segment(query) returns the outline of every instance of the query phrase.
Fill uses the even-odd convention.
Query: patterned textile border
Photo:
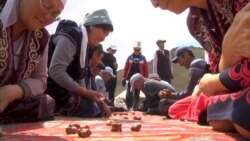
[[[106,119],[102,118],[98,119],[89,119],[66,117],[56,117],[56,120],[50,121],[31,123],[14,124],[6,125],[1,125],[5,134],[0,140],[3,141],[64,141],[68,140],[77,141],[83,140],[92,141],[154,141],[245,141],[237,134],[231,133],[227,134],[214,131],[208,126],[200,126],[195,123],[176,120],[164,119],[160,116],[156,116],[144,115],[140,112],[131,112],[127,113],[115,113],[118,115],[112,115],[111,119],[112,119],[116,122],[122,123],[122,132],[110,132],[111,127],[106,125]],[[84,125],[88,125],[92,133],[90,137],[84,138],[79,138],[77,134],[69,135],[66,134],[65,129],[68,125],[74,123]],[[137,132],[130,131],[130,126],[135,123],[142,123],[141,131]],[[133,120],[133,116],[137,116],[141,117],[141,120]]]

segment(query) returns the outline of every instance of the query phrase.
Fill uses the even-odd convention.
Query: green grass
[[[174,79],[172,80],[172,84],[176,90],[178,92],[186,89],[187,83],[188,73],[187,69],[184,68],[179,66],[178,64],[173,64],[174,75]],[[126,89],[122,86],[121,82],[123,70],[119,70],[117,73],[117,80],[116,95],[117,95]],[[198,58],[204,58],[204,50],[202,48],[190,47],[190,48],[194,53],[197,59]],[[149,73],[152,73],[152,60],[148,62],[148,67]],[[173,53],[174,51],[174,49],[170,51]]]

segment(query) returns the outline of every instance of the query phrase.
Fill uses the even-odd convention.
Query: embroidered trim
[[[43,36],[43,34],[40,30],[36,30],[34,34],[35,34],[35,38],[33,39],[32,40],[29,46],[30,51],[29,52],[28,56],[30,59],[28,63],[27,71],[24,74],[24,78],[28,78],[36,68],[40,60],[41,55],[38,54],[38,51],[41,47],[39,42],[39,38],[40,40]]]

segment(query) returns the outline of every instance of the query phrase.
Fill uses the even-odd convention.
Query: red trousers
[[[197,98],[192,101],[191,96],[189,96],[183,99],[179,100],[172,105],[170,107],[168,111],[169,116],[173,119],[183,119],[191,121],[196,121],[198,120],[198,116],[201,111],[205,108],[206,108],[208,104],[209,98],[202,93],[197,97]]]

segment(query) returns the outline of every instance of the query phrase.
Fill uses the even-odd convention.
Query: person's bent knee
[[[214,130],[222,132],[235,132],[235,130],[234,126],[232,122],[228,120],[219,120],[221,121],[217,120],[211,120],[213,121],[209,121],[209,125],[212,126]]]
[[[239,125],[235,123],[234,124],[235,128],[238,132],[240,135],[249,140],[250,140],[250,131],[247,130],[243,128]]]
[[[178,108],[177,108],[174,106],[170,106],[168,109],[168,114],[171,118],[175,118],[175,117],[178,113],[179,112]]]
[[[159,103],[158,107],[161,114],[167,114],[167,110],[168,112],[167,108],[170,106],[166,104],[167,100],[165,99],[161,99],[159,102]]]

